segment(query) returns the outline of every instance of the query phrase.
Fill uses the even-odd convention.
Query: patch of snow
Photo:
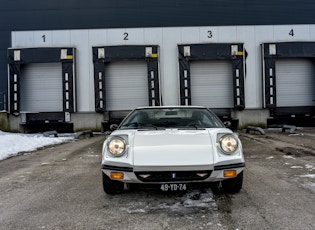
[[[312,182],[308,183],[301,184],[302,187],[311,191],[314,193],[315,193],[315,183],[310,183]]]
[[[15,156],[22,152],[33,151],[38,149],[39,148],[46,146],[57,144],[68,141],[72,140],[75,138],[73,136],[57,137],[45,137],[41,134],[29,134],[13,133],[9,133],[1,131],[0,132],[0,160],[3,160],[13,156]]]
[[[291,134],[287,135],[291,137],[292,136],[304,136],[303,132],[302,134]]]
[[[307,174],[303,175],[299,175],[299,177],[306,178],[315,178],[315,174]]]
[[[211,189],[207,189],[206,192],[202,192],[199,190],[193,190],[189,191],[182,196],[178,199],[174,200],[174,202],[169,202],[169,201],[158,204],[157,205],[144,203],[140,201],[139,202],[133,201],[125,205],[128,206],[120,209],[129,213],[144,213],[154,211],[154,212],[161,211],[183,213],[185,213],[198,210],[199,213],[200,209],[213,210],[217,210],[217,205],[215,202]]]
[[[290,159],[296,159],[292,156],[288,155],[284,155],[283,158]]]
[[[291,166],[292,169],[303,169],[303,166]]]
[[[270,156],[265,159],[273,159],[274,157],[275,156]]]
[[[305,168],[310,170],[311,171],[315,169],[315,166],[314,166],[310,164],[306,164],[305,167]]]

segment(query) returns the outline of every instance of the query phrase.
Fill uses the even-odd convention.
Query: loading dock
[[[106,99],[106,106],[108,111],[131,110],[139,106],[148,106],[149,104],[148,88],[147,77],[147,63],[143,60],[141,61],[121,61],[111,62],[107,64],[107,73],[105,81]]]
[[[20,111],[23,113],[30,112],[34,113],[41,112],[62,112],[63,108],[62,77],[62,67],[61,63],[32,63],[21,66],[20,88],[21,102]]]
[[[310,59],[300,58],[298,59],[280,59],[276,60],[275,66],[277,79],[277,107],[289,107],[310,106],[314,106],[315,93],[314,89],[315,83],[315,79],[313,76],[315,72],[315,63]]]
[[[231,62],[224,60],[212,60],[210,61],[193,61],[190,63],[191,85],[191,101],[192,105],[202,105],[211,108],[215,109],[226,108],[234,108],[233,95],[233,82],[231,79],[232,73]]]
[[[223,120],[231,120],[231,111],[234,109],[241,111],[245,108],[245,94],[244,90],[245,72],[245,51],[242,44],[210,43],[212,44],[194,44],[178,45],[179,59],[180,83],[180,105],[199,105],[209,107]],[[232,125],[237,127],[237,124]]]
[[[314,76],[315,72],[315,42],[285,42],[283,43],[266,43],[262,44],[263,64],[264,94],[265,92],[264,103],[265,108],[270,108],[270,115],[273,119],[269,120],[269,123],[273,123],[282,118],[282,122],[290,123],[294,120],[297,122],[312,122],[313,118],[315,115],[315,80]]]
[[[95,112],[104,113],[104,123],[107,124],[119,121],[124,118],[127,113],[134,108],[140,106],[160,106],[160,94],[158,66],[158,46],[126,45],[128,46],[115,46],[93,47],[94,83],[95,91]]]
[[[20,125],[24,127],[24,130],[38,131],[45,130],[44,126],[48,126],[52,124],[58,123],[71,130],[70,113],[76,112],[75,97],[75,67],[74,63],[75,53],[75,48],[26,48],[24,49],[8,49],[8,55],[9,77],[9,84],[10,92],[9,97],[10,113],[16,116],[20,116]]]

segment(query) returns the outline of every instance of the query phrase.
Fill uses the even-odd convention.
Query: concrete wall
[[[268,109],[250,109],[239,112],[237,112],[234,117],[238,119],[238,123],[239,129],[241,129],[245,128],[249,125],[254,126],[266,127],[267,125],[267,119],[270,117],[269,114],[270,113]]]
[[[71,115],[71,122],[73,122],[74,126],[74,131],[76,132],[81,130],[85,130],[100,131],[105,131],[103,130],[102,130],[103,114],[93,113],[74,113],[72,114]]]
[[[10,131],[17,132],[23,131],[22,132],[24,131],[20,129],[20,124],[21,118],[16,116],[10,115],[9,118],[9,123]]]
[[[7,112],[0,112],[0,130],[3,131],[8,131],[10,130],[9,121],[9,116]]]
[[[182,44],[213,43],[243,43],[248,55],[246,61],[245,96],[245,111],[235,113],[233,117],[239,119],[239,125],[241,126],[252,123],[261,123],[266,124],[269,116],[268,112],[264,109],[263,101],[264,95],[262,75],[261,44],[271,42],[315,41],[315,24],[306,24],[304,25],[277,25],[255,26],[215,26],[181,27],[137,28],[99,29],[65,30],[51,30],[17,31],[12,31],[12,48],[39,47],[75,47],[77,51],[76,62],[77,69],[76,72],[77,110],[78,114],[72,114],[72,120],[74,123],[74,130],[78,129],[93,128],[98,129],[101,124],[103,115],[95,114],[94,83],[94,72],[92,54],[92,47],[97,46],[130,45],[158,45],[160,48],[159,52],[160,72],[160,87],[164,105],[179,105],[179,89],[178,56],[177,45]],[[128,32],[128,40],[123,39]],[[294,36],[290,31],[294,30]],[[211,36],[208,35],[211,30]]]
[[[35,47],[75,47],[77,51],[77,58],[76,62],[77,66],[76,86],[77,90],[77,108],[78,112],[91,112],[95,110],[93,73],[92,52],[92,46],[133,45],[159,45],[160,49],[159,62],[160,60],[160,71],[161,91],[164,105],[175,105],[179,104],[179,89],[178,56],[177,44],[184,44],[209,43],[243,43],[248,55],[246,63],[245,98],[246,109],[257,109],[263,107],[262,63],[260,45],[269,42],[308,41],[315,41],[315,24],[313,25],[293,25],[271,26],[256,26],[186,27],[162,28],[134,28],[112,29],[74,30],[68,30],[18,31],[12,32],[12,48]],[[128,40],[124,40],[125,33],[128,33]],[[294,30],[294,36],[289,34],[291,30]],[[209,37],[209,31],[211,31],[211,37]]]
[[[70,30],[84,29],[119,28],[123,30],[134,28],[153,28],[152,32],[156,32],[154,28],[171,28],[163,31],[163,36],[168,37],[168,33],[172,33],[173,28],[195,27],[199,26],[209,29],[213,29],[225,26],[237,26],[254,25],[261,26],[266,25],[265,30],[260,26],[261,34],[254,34],[257,40],[267,38],[267,40],[289,40],[283,37],[288,35],[287,29],[299,25],[315,24],[314,10],[315,4],[314,0],[293,1],[295,0],[283,1],[266,0],[262,1],[255,0],[247,1],[215,0],[211,1],[199,0],[178,0],[174,1],[164,0],[139,0],[135,1],[123,0],[80,0],[72,1],[56,0],[52,1],[24,0],[5,1],[0,0],[0,73],[0,93],[8,94],[7,81],[7,61],[6,52],[11,43],[11,31],[47,31],[57,30],[66,32],[53,33],[56,37],[68,39],[65,34]],[[306,31],[298,30],[294,38],[306,40],[310,37],[307,31],[304,37],[298,37]],[[245,38],[253,36],[251,29],[241,36]],[[219,41],[229,39],[229,35],[221,34]],[[268,27],[272,25],[287,25],[283,28],[277,27]],[[86,39],[98,39],[103,37],[96,37],[92,35]],[[187,35],[194,36],[199,36],[198,31]],[[73,33],[72,40],[81,39]],[[0,110],[6,109],[4,104],[0,104]],[[154,37],[149,31],[145,36]],[[270,36],[270,32],[275,32],[275,36]],[[157,32],[157,39],[162,36]],[[27,35],[25,41],[30,40]],[[231,27],[233,33],[235,27]]]

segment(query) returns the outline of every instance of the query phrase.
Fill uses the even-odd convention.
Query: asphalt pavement
[[[311,177],[315,172],[315,156],[309,153],[314,152],[313,145],[309,144],[300,145],[301,140],[291,139],[287,133],[274,132],[263,135],[240,132],[240,138],[242,139],[246,162],[246,168],[244,174],[244,184],[240,193],[232,195],[223,194],[215,196],[209,188],[189,189],[184,192],[164,192],[157,190],[135,190],[116,195],[107,195],[102,191],[101,173],[100,168],[102,143],[106,135],[95,135],[89,138],[53,146],[0,161],[0,229],[136,229],[245,229],[315,229],[315,179]],[[314,143],[313,133],[304,132],[303,136],[290,136],[299,138],[310,139],[304,143]],[[280,151],[289,146],[290,150]],[[305,147],[309,151],[301,152]]]

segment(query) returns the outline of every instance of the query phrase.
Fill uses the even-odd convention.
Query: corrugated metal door
[[[307,59],[282,59],[280,60],[276,60],[276,76],[277,98],[277,107],[298,106],[315,106],[315,71],[314,64],[311,60]]]
[[[32,63],[24,66],[21,70],[20,88],[21,102],[21,111],[34,112],[58,112],[63,111],[63,99],[62,76],[62,67],[61,63]]]
[[[190,63],[191,92],[192,105],[200,105],[213,108],[234,108],[233,91],[233,78],[231,62],[230,61],[214,60],[209,61],[194,61]]]
[[[107,110],[111,111],[124,110],[130,110],[140,106],[149,106],[148,86],[148,82],[147,63],[144,61],[120,61],[118,62],[113,62],[109,63],[106,67],[106,75],[105,79],[106,87],[106,106]]]

